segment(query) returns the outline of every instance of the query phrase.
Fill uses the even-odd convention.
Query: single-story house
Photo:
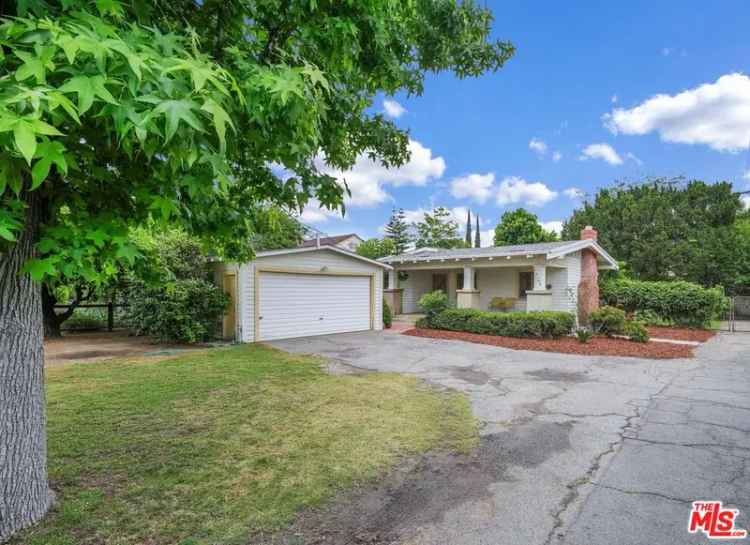
[[[355,252],[358,246],[364,240],[355,233],[349,233],[347,234],[311,238],[303,241],[299,246],[304,248],[320,246],[334,246],[351,252]]]
[[[306,247],[259,252],[253,261],[245,263],[215,263],[214,268],[215,282],[230,295],[231,303],[222,325],[224,338],[252,342],[335,333],[382,329],[383,273],[392,269],[390,265],[368,259],[334,245],[318,244]]]
[[[581,233],[581,240],[480,248],[448,249],[421,248],[399,255],[382,258],[378,261],[393,267],[388,273],[387,288],[383,293],[395,314],[420,312],[418,301],[423,294],[436,290],[446,291],[450,302],[460,308],[492,309],[500,307],[517,310],[555,310],[575,312],[584,323],[589,312],[598,306],[598,269],[617,269],[617,262],[597,243],[597,231],[588,225]]]

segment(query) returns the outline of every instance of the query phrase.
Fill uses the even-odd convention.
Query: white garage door
[[[296,274],[269,272],[261,272],[259,279],[258,314],[259,340],[268,340],[367,330],[371,328],[371,290],[369,276],[348,276],[309,274]]]

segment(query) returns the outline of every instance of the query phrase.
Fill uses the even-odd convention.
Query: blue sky
[[[462,81],[449,74],[428,76],[423,96],[380,97],[372,108],[388,113],[412,137],[413,161],[398,171],[388,171],[363,159],[348,173],[333,173],[347,180],[354,192],[345,219],[309,206],[302,220],[329,234],[355,231],[364,237],[377,236],[393,206],[404,207],[412,218],[418,218],[422,210],[441,205],[454,210],[462,225],[467,207],[481,216],[484,242],[504,211],[522,206],[534,212],[550,227],[567,218],[580,202],[580,192],[590,194],[619,180],[638,180],[645,176],[678,175],[710,181],[729,180],[739,189],[750,189],[750,161],[746,145],[750,139],[750,47],[750,3],[737,1],[702,2],[516,2],[487,1],[495,16],[494,37],[512,40],[518,53],[499,72]]]

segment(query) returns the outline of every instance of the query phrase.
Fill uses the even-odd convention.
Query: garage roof
[[[329,251],[343,255],[348,257],[366,262],[373,265],[381,267],[387,270],[391,270],[392,266],[386,263],[373,260],[335,246],[325,245],[320,246],[284,249],[258,252],[256,254],[256,258],[271,256],[302,253],[318,251]]]

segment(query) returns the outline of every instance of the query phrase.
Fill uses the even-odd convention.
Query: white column
[[[546,265],[534,265],[534,290],[546,290],[547,283],[546,276]]]
[[[392,269],[393,270],[388,270],[388,289],[397,289],[398,287],[398,274],[396,270]]]
[[[474,289],[473,283],[474,273],[474,267],[464,267],[463,272],[463,284],[462,289],[470,291]]]

